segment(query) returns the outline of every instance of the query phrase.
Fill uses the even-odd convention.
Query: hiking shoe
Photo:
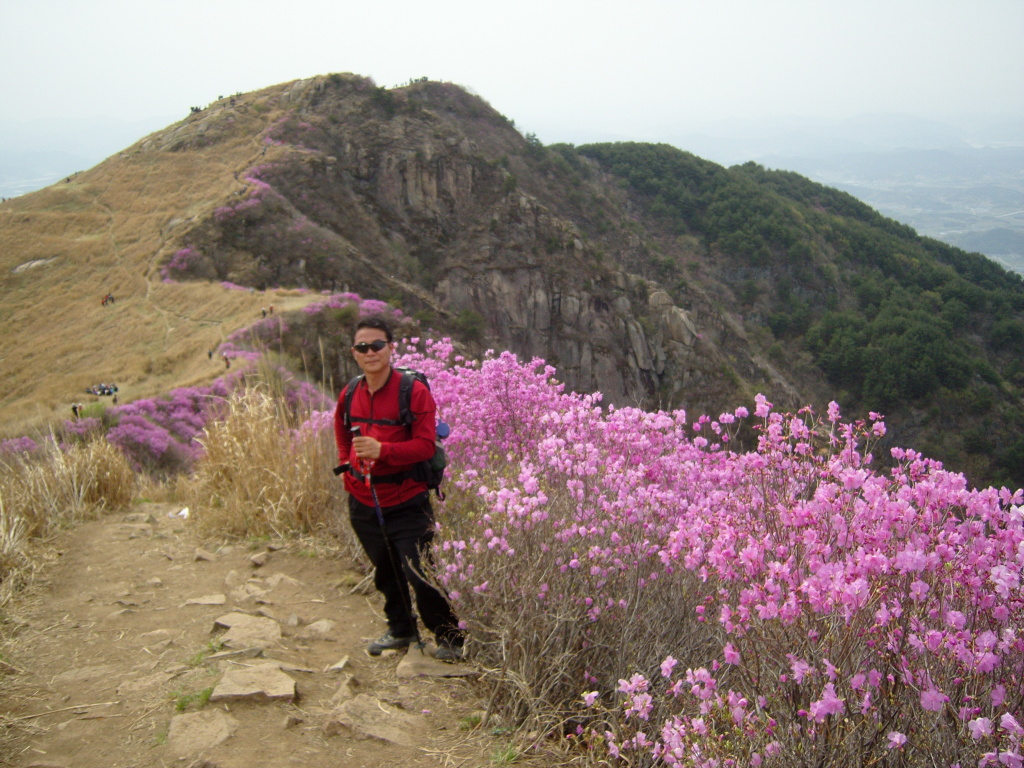
[[[436,660],[448,663],[453,663],[464,660],[464,647],[460,645],[455,645],[447,641],[439,641],[434,656]]]
[[[417,639],[416,636],[396,636],[389,632],[370,643],[367,647],[367,652],[372,656],[379,656],[385,650],[397,650],[407,648],[411,643]]]

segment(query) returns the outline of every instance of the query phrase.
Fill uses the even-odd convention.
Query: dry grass
[[[77,444],[60,451],[50,442],[40,455],[19,454],[0,460],[0,606],[4,605],[23,577],[22,571],[33,569],[33,563],[28,551],[31,541],[48,536],[57,528],[97,515],[103,511],[126,507],[132,500],[136,477],[124,455],[103,438],[84,444]]]
[[[183,493],[198,527],[203,533],[244,537],[334,531],[343,491],[330,469],[336,462],[336,451],[330,434],[304,435],[295,431],[296,421],[284,408],[282,400],[263,388],[247,390],[230,397],[224,419],[209,425],[203,441],[207,453],[199,462]]]
[[[256,163],[271,162],[284,148],[272,147],[264,155],[259,133],[282,114],[277,88],[244,96],[234,110],[212,108],[150,137],[65,182],[0,204],[0,323],[5,330],[0,352],[0,438],[43,434],[70,414],[71,402],[95,402],[84,388],[102,382],[118,382],[122,401],[159,395],[177,387],[209,383],[225,369],[207,358],[206,350],[259,317],[261,307],[270,302],[283,311],[303,306],[315,297],[291,291],[244,292],[209,284],[164,284],[159,273],[160,265],[181,246],[188,231],[240,190],[245,170]],[[101,298],[109,292],[118,300],[113,305],[101,306]],[[220,136],[212,146],[200,146],[203,137]],[[170,151],[176,141],[188,145],[187,151]]]

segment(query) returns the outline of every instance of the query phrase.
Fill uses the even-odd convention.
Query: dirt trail
[[[243,545],[217,547],[197,541],[175,505],[145,504],[130,513],[112,515],[64,533],[58,545],[62,555],[47,568],[46,579],[6,609],[9,620],[0,658],[0,726],[9,726],[0,743],[0,764],[20,768],[136,768],[177,765],[210,768],[253,768],[257,766],[485,766],[496,742],[478,732],[463,730],[479,705],[465,677],[476,673],[471,664],[445,665],[415,650],[371,659],[364,651],[365,642],[384,631],[378,596],[350,593],[361,577],[336,560],[315,557],[295,544],[250,549]],[[253,555],[266,556],[262,566],[252,562]],[[266,680],[252,682],[255,667]],[[348,657],[342,669],[328,669]],[[232,629],[214,626],[219,618]]]

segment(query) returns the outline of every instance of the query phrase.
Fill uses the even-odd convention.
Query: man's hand
[[[380,458],[381,452],[381,443],[373,438],[365,436],[353,437],[353,447],[358,458],[365,460],[376,460]]]

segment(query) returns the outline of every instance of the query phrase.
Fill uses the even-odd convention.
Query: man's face
[[[357,363],[365,374],[372,374],[389,370],[392,350],[391,345],[386,343],[386,334],[383,330],[372,328],[360,328],[355,335],[353,346],[353,355]],[[364,353],[355,347],[365,344],[372,344],[377,341],[385,342],[385,346],[378,351],[368,347]]]

